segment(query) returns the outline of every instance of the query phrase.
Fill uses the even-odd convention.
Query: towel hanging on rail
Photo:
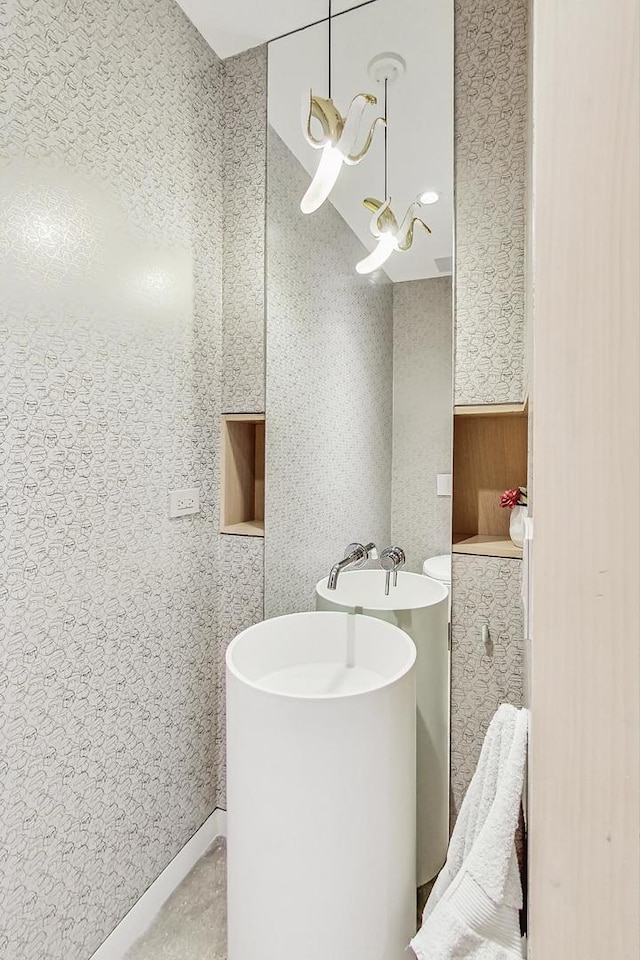
[[[519,918],[523,899],[515,845],[522,795],[527,748],[528,712],[506,704],[498,709],[487,731],[477,768],[461,807],[450,843],[446,864],[437,879],[423,914],[423,926],[410,944],[418,960],[518,960],[522,957]]]

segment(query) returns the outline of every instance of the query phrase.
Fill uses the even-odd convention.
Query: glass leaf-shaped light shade
[[[387,198],[384,202],[373,198],[366,198],[363,202],[364,206],[373,212],[370,223],[370,232],[377,240],[376,248],[365,258],[355,265],[357,272],[361,274],[370,273],[382,266],[394,251],[406,251],[412,246],[414,235],[414,223],[420,223],[429,234],[432,230],[419,218],[415,216],[415,211],[418,204],[414,203],[409,206],[400,226],[391,208],[391,199]]]
[[[345,158],[338,148],[327,144],[323,148],[320,162],[315,175],[300,204],[300,208],[303,213],[309,214],[317,210],[329,196],[337,180]]]
[[[389,258],[396,248],[396,240],[392,233],[384,233],[378,238],[376,247],[368,256],[356,264],[356,271],[360,274],[366,274],[371,273],[380,268]]]
[[[306,214],[311,213],[318,209],[330,194],[338,178],[343,163],[355,164],[361,161],[370,146],[376,124],[383,118],[378,118],[371,126],[364,139],[364,143],[360,144],[363,117],[366,107],[377,102],[375,97],[369,94],[358,94],[351,102],[346,118],[342,118],[332,101],[311,95],[305,128],[305,136],[310,145],[322,149],[321,161],[311,183],[300,204],[302,212]],[[314,137],[310,127],[313,119],[319,122],[322,130],[322,137]]]

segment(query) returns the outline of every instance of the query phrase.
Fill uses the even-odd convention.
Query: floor
[[[430,881],[426,884],[418,888],[417,893],[417,929],[419,929],[422,924],[422,915],[427,901],[435,883],[435,879]]]
[[[218,838],[164,905],[148,932],[135,943],[126,956],[126,960],[226,960],[226,847],[224,839]]]
[[[145,935],[137,941],[127,954],[125,960],[226,960],[226,844],[224,838],[218,838],[164,905],[154,922]],[[433,884],[429,883],[418,890],[418,907],[420,915]]]

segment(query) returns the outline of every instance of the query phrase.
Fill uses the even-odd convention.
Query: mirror
[[[269,43],[268,61],[268,129],[266,267],[266,413],[267,417],[265,603],[267,617],[314,608],[314,586],[342,556],[350,541],[401,546],[406,553],[405,570],[422,574],[424,560],[451,552],[452,353],[453,163],[453,6],[450,0],[378,0],[347,10],[348,4],[334,5],[330,32],[327,20]],[[384,115],[385,86],[370,63],[383,54],[394,54],[406,69],[387,83],[386,169],[391,205],[399,224],[415,198],[436,191],[437,203],[416,205],[413,212],[431,228],[431,234],[416,222],[411,249],[393,252],[382,268],[362,276],[355,268],[377,245],[371,232],[372,212],[362,204],[366,198],[385,200],[385,127],[378,122],[365,158],[355,165],[343,164],[329,198],[312,214],[302,214],[300,204],[318,167],[321,153],[304,138],[310,95],[328,97],[329,31],[331,39],[331,94],[343,117],[356,94],[372,93],[379,102],[366,106],[356,148],[376,118]],[[310,130],[317,139],[322,127],[314,117]]]

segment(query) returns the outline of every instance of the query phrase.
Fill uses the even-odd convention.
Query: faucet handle
[[[380,564],[383,570],[395,572],[406,564],[406,556],[404,551],[401,547],[393,546],[383,550],[380,556]]]
[[[406,561],[406,555],[404,551],[401,547],[395,547],[394,549],[399,560],[398,564],[394,570],[393,575],[393,586],[396,587],[398,582],[398,570],[405,565]]]
[[[389,596],[390,580],[391,573],[393,573],[393,587],[397,586],[398,570],[406,564],[406,555],[403,549],[398,546],[393,547],[389,547],[382,551],[380,558],[380,565],[386,572],[385,591],[385,595]]]

